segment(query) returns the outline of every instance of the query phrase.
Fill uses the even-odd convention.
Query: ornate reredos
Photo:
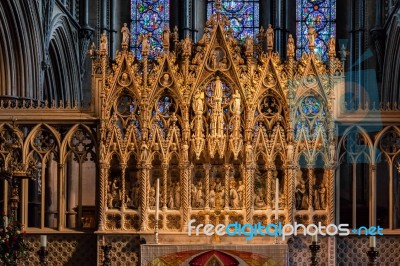
[[[152,169],[155,161],[167,168],[171,164],[192,169],[201,164],[231,165],[227,173],[233,172],[247,182],[245,187],[257,185],[248,169],[256,169],[260,165],[269,171],[280,170],[285,177],[284,192],[285,202],[284,220],[293,221],[295,207],[290,195],[298,182],[295,172],[283,174],[283,169],[296,169],[315,166],[318,160],[326,167],[335,165],[335,134],[333,116],[335,77],[342,76],[343,66],[330,49],[329,65],[324,65],[315,53],[303,54],[298,62],[294,57],[293,46],[288,47],[287,60],[282,62],[280,54],[273,51],[270,45],[263,50],[265,36],[259,35],[255,41],[248,36],[243,44],[236,40],[225,16],[217,12],[208,21],[203,35],[197,43],[193,43],[189,36],[180,41],[174,36],[172,46],[164,45],[164,50],[153,59],[149,58],[145,48],[146,35],[142,36],[142,59],[136,59],[132,51],[128,51],[126,43],[116,54],[115,62],[110,63],[106,51],[100,52],[97,68],[101,62],[103,85],[100,94],[101,112],[100,135],[100,162],[110,167],[114,156],[120,163],[123,177],[120,183],[125,185],[124,168],[133,159],[140,169]],[[141,170],[140,182],[147,182],[151,185],[141,185],[141,197],[154,197],[147,189],[154,184],[147,170]],[[309,195],[318,187],[323,190],[332,174],[325,173],[324,177],[309,183]],[[141,223],[141,230],[146,230],[148,222],[147,209],[149,202],[141,198]],[[329,205],[325,202],[317,207],[322,211],[318,219],[333,220],[333,211],[327,215]],[[256,205],[254,195],[249,195],[250,199],[246,201],[246,220],[250,221],[257,216],[250,217],[250,209]],[[180,181],[185,193],[189,193],[188,183],[194,177],[184,176]],[[187,203],[183,199],[190,196],[182,194],[183,225],[188,214]],[[163,185],[164,204],[167,209],[167,186]],[[271,207],[271,196],[265,195],[266,206]],[[126,200],[121,196],[119,207],[126,208]],[[257,189],[252,187],[246,193],[257,193]],[[272,172],[268,172],[268,180],[272,178]],[[333,203],[333,196],[326,198]],[[105,206],[108,201],[103,197]],[[314,178],[310,171],[309,178]],[[173,181],[163,180],[169,184]]]

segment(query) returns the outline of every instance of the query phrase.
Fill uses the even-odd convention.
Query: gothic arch
[[[48,65],[45,74],[45,80],[43,90],[43,100],[56,101],[57,105],[61,101],[65,104],[68,102],[72,104],[76,101],[80,102],[82,98],[82,92],[80,88],[81,80],[79,69],[78,48],[74,42],[77,38],[76,34],[71,27],[66,16],[60,14],[52,19],[50,37],[48,45]]]

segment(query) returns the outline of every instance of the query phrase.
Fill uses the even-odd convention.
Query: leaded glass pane
[[[308,26],[312,25],[315,29],[318,35],[316,39],[316,46],[314,51],[317,55],[321,56],[323,60],[327,60],[327,42],[331,36],[336,36],[336,0],[297,0],[296,20],[297,50],[297,58],[299,58],[304,51],[309,52],[307,37]]]
[[[141,44],[137,42],[141,33],[146,34],[151,33],[151,37],[149,39],[150,48],[149,57],[154,58],[157,53],[161,51],[162,47],[162,37],[161,37],[163,28],[169,23],[169,7],[170,5],[169,0],[142,0],[144,1],[131,0],[131,16],[132,20],[131,31],[131,46],[135,53],[136,57],[141,58]]]
[[[237,1],[232,0],[230,1],[222,1],[222,13],[228,16],[235,37],[243,41],[248,35],[255,38],[259,28],[259,1]],[[207,17],[210,17],[215,11],[214,1],[208,1],[207,10]]]

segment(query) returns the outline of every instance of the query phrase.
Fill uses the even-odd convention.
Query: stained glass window
[[[162,49],[162,31],[165,26],[169,24],[169,0],[131,0],[131,16],[132,20],[131,29],[131,46],[135,53],[136,57],[141,58],[141,44],[137,42],[141,33],[146,34],[151,33],[151,37],[149,39],[150,48],[149,57],[154,58],[157,53]]]
[[[234,36],[243,42],[248,35],[255,38],[259,28],[259,1],[234,0],[226,1],[222,0],[222,13],[226,15],[229,18],[232,30],[233,30]],[[208,1],[207,10],[207,17],[210,17],[215,11],[215,1]]]
[[[316,40],[315,53],[320,55],[324,61],[327,59],[327,43],[331,35],[332,36],[336,37],[336,0],[297,0],[296,19],[297,52],[296,53],[298,59],[304,51],[309,52],[307,36],[308,26],[311,25],[315,28],[317,35]]]

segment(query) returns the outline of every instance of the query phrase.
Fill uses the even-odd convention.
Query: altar
[[[251,265],[270,266],[287,265],[288,259],[288,247],[286,244],[254,245],[249,244],[239,245],[228,244],[230,245],[219,244],[211,245],[197,244],[183,245],[145,244],[141,246],[141,265],[146,266],[176,266],[180,265],[201,266]]]

